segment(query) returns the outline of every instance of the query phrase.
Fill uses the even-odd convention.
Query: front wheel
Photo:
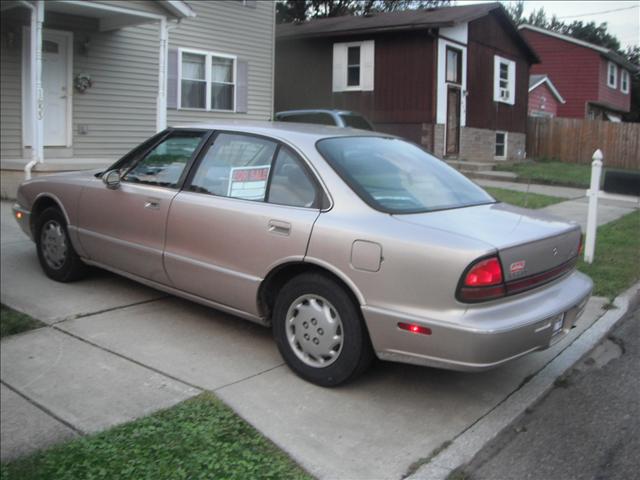
[[[291,369],[301,377],[313,383],[323,386],[335,386],[354,378],[366,370],[373,358],[373,354],[367,332],[358,307],[343,288],[324,274],[302,274],[289,281],[282,289],[277,298],[273,314],[273,333],[281,354]]]
[[[64,216],[58,208],[50,207],[43,211],[36,220],[36,246],[40,264],[47,277],[60,282],[68,282],[76,280],[84,276],[87,268],[73,248],[68,233]]]

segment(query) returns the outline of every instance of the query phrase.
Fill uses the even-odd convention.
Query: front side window
[[[206,153],[199,166],[189,187],[190,191],[249,200],[264,201],[273,157],[277,146],[276,142],[261,138],[242,134],[220,133]]]
[[[482,204],[493,203],[494,199],[479,187],[455,170],[415,145],[396,138],[365,136],[367,137],[344,137],[323,139],[317,143],[318,150],[332,167],[359,197],[375,209],[390,213],[402,214],[424,212]]]
[[[236,90],[235,79],[236,61],[235,57],[206,52],[196,52],[180,50],[180,108],[188,108],[210,110],[234,111]]]
[[[204,131],[191,132],[176,131],[157,145],[140,160],[124,175],[123,180],[128,182],[162,186],[175,188],[187,164],[205,136]]]
[[[629,93],[629,72],[625,70],[621,70],[621,91],[626,94]]]
[[[614,88],[615,89],[617,85],[617,67],[613,62],[609,62],[608,65],[608,69],[607,84],[610,88]]]
[[[512,105],[515,105],[515,62],[495,55],[494,60],[494,101],[505,103]]]
[[[350,46],[347,50],[347,86],[351,87],[355,87],[360,86],[360,46]]]
[[[507,146],[507,132],[496,132],[495,149],[494,157],[498,159],[502,159],[506,158]]]

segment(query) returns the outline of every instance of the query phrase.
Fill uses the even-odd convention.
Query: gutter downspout
[[[160,20],[160,30],[159,34],[160,38],[159,59],[158,86],[158,93],[156,105],[156,131],[160,132],[167,128],[167,88],[169,37],[169,31],[179,25],[180,19],[173,25],[169,25],[165,17]]]
[[[42,82],[42,30],[44,18],[44,3],[40,0],[36,0],[35,5],[23,0],[20,3],[31,10],[30,47],[30,80],[31,96],[30,115],[32,135],[31,149],[32,153],[32,160],[24,167],[25,179],[27,180],[31,179],[31,170],[38,163],[43,163],[43,116],[44,112]]]

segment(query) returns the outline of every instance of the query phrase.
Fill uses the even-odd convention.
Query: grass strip
[[[536,162],[527,162],[511,164],[499,164],[494,167],[495,170],[514,172],[518,175],[519,180],[528,180],[532,183],[556,185],[561,185],[580,188],[588,188],[590,184],[591,169],[590,165],[584,165],[551,161],[540,161]]]
[[[526,208],[537,209],[561,202],[567,199],[541,194],[529,193],[493,187],[485,187],[484,189],[490,193],[493,197],[502,202]]]
[[[171,408],[91,436],[83,437],[15,461],[0,466],[2,480],[20,479],[25,480],[129,479],[133,480],[148,479],[307,479],[312,478],[280,450],[210,393],[204,393]]]
[[[45,324],[25,314],[18,312],[3,304],[0,304],[0,338],[19,333],[44,326]]]
[[[613,299],[640,279],[640,211],[635,211],[598,228],[597,232],[594,263],[589,265],[581,259],[578,266],[579,270],[590,276],[594,282],[594,295],[603,296]]]

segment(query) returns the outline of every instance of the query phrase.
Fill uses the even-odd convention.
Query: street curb
[[[625,316],[629,308],[640,301],[640,281],[612,301],[616,308],[609,310],[588,328],[569,346],[505,401],[467,430],[453,440],[449,447],[438,454],[427,464],[418,469],[413,475],[409,476],[407,480],[444,480],[455,470],[469,463],[481,449],[551,389],[556,379],[565,373],[586,355],[607,336],[619,320]]]

